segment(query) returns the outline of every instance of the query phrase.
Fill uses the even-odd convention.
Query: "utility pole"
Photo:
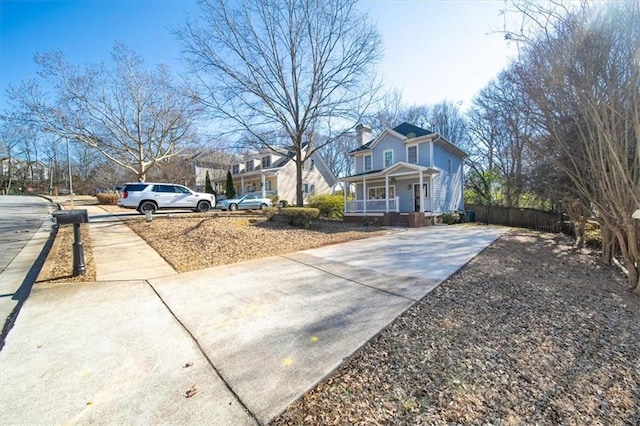
[[[71,164],[70,153],[69,144],[69,140],[67,137],[66,141],[68,166],[69,186],[69,191],[71,204],[71,208],[73,211],[74,207],[74,195],[73,191],[72,174]]]

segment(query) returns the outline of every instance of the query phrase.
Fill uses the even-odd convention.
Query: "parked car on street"
[[[125,184],[120,193],[120,196],[117,204],[121,207],[135,209],[143,215],[148,211],[154,213],[159,209],[190,209],[195,211],[204,212],[209,211],[211,207],[215,205],[215,198],[214,194],[195,192],[184,186],[170,183],[158,183],[137,182]]]
[[[272,206],[272,201],[268,198],[264,198],[258,193],[249,193],[240,197],[221,200],[216,204],[215,208],[217,209],[234,211],[241,209],[259,209],[261,210]]]

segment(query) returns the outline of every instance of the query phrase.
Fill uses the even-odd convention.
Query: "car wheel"
[[[260,206],[260,210],[263,210],[267,208],[267,204],[266,203],[262,203]]]
[[[139,206],[138,211],[142,214],[146,214],[147,211],[150,211],[153,215],[157,210],[157,205],[152,201],[143,201]]]
[[[197,210],[200,212],[207,212],[209,211],[211,206],[209,205],[211,204],[206,201],[200,201],[197,205]]]
[[[238,208],[237,204],[230,204],[229,206],[229,210],[232,211],[236,211]]]

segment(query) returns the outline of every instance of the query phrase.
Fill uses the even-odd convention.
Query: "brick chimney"
[[[372,140],[372,129],[369,127],[363,124],[358,124],[355,129],[356,129],[356,133],[358,145],[360,146],[365,144]]]

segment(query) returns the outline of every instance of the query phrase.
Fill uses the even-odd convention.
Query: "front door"
[[[413,189],[414,209],[415,213],[420,211],[420,184],[413,184]],[[430,204],[428,187],[428,183],[423,183],[423,192],[424,200],[423,200],[425,208],[423,209],[426,211],[430,210]]]

